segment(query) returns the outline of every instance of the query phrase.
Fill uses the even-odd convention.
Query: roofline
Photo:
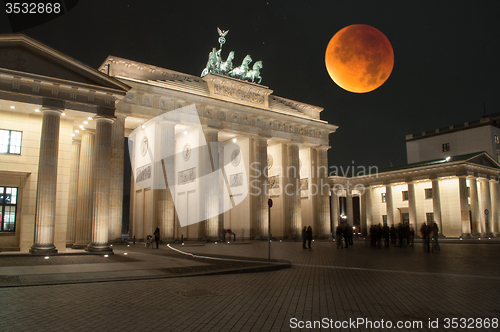
[[[489,115],[491,116],[486,116],[478,120],[472,121],[467,122],[455,125],[451,125],[447,127],[445,127],[434,129],[434,133],[432,130],[424,131],[419,133],[411,134],[406,135],[406,142],[414,141],[431,137],[448,134],[460,131],[472,129],[490,125],[500,129],[500,126],[496,120],[500,120],[500,116],[496,115]]]
[[[0,42],[4,41],[7,42],[19,42],[27,44],[35,48],[51,55],[65,62],[71,62],[71,64],[80,69],[93,75],[99,76],[99,77],[112,84],[116,85],[122,89],[126,92],[132,88],[112,77],[105,74],[77,60],[38,41],[26,35],[22,34],[0,34]]]

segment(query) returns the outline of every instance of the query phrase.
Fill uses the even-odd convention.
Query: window
[[[408,191],[402,191],[402,199],[403,201],[407,201],[409,200],[409,196]]]
[[[0,154],[20,154],[21,150],[22,132],[18,131],[4,130],[0,128]]]
[[[425,199],[431,199],[433,198],[432,193],[432,189],[430,188],[424,189],[425,191]]]
[[[447,152],[450,151],[450,145],[449,143],[446,143],[442,144],[442,150],[443,152]]]
[[[499,144],[500,143],[499,136],[498,135],[494,135],[494,140],[496,144]]]
[[[497,162],[500,162],[500,153],[497,152]]]
[[[467,187],[467,197],[470,197],[470,187]]]
[[[383,225],[387,225],[387,215],[382,215],[383,223]]]
[[[6,187],[0,187],[0,232],[14,232],[16,223],[17,199],[18,188]]]
[[[430,224],[434,222],[434,214],[432,213],[426,213],[426,220],[428,224]]]
[[[382,203],[386,203],[386,193],[381,193],[381,195]]]

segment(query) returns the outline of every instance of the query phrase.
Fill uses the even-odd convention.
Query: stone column
[[[204,129],[205,137],[208,148],[209,158],[210,162],[205,164],[204,181],[205,188],[204,189],[203,195],[205,214],[205,238],[209,241],[217,241],[219,236],[219,187],[220,183],[219,176],[218,136],[218,130],[212,129]]]
[[[472,234],[475,236],[481,236],[481,232],[479,204],[477,185],[477,181],[475,177],[469,178],[470,194],[470,206],[472,218]]]
[[[387,183],[386,188],[386,194],[385,199],[386,197],[387,222],[388,226],[394,225],[394,210],[392,192],[392,185]]]
[[[37,185],[34,243],[30,250],[30,254],[41,255],[57,254],[57,250],[54,245],[54,232],[56,209],[57,168],[58,164],[59,135],[60,129],[60,118],[62,111],[45,107],[42,107],[43,114],[38,169]]]
[[[436,222],[439,228],[439,236],[443,236],[442,221],[441,211],[440,196],[439,180],[436,178],[437,179],[432,179],[432,190],[433,208],[434,222]]]
[[[94,150],[95,142],[95,134],[86,130],[82,137],[79,166],[78,186],[77,213],[75,229],[76,231],[74,243],[72,247],[74,249],[83,249],[87,247],[90,241],[93,207],[93,186],[92,175],[95,156]]]
[[[489,224],[491,223],[490,219],[491,209],[491,201],[490,188],[489,179],[482,178],[480,179],[481,193],[481,203],[482,211],[480,211],[481,221],[481,233],[485,235],[485,236],[489,234],[488,230],[489,228]],[[485,214],[485,210],[488,210],[488,215]],[[488,219],[488,222],[485,220]]]
[[[334,188],[331,193],[331,198],[330,196],[331,204],[331,216],[333,231],[335,232],[337,227],[339,224],[339,218],[340,214],[339,209],[339,197],[337,192]]]
[[[159,169],[159,173],[154,173],[159,175],[155,181],[161,181],[161,186],[158,182],[158,207],[157,224],[160,231],[160,236],[163,241],[171,241],[175,239],[174,230],[175,219],[174,212],[174,203],[173,199],[175,182],[172,186],[168,186],[168,179],[175,180],[175,123],[171,122],[160,122],[156,128],[159,133],[155,146],[155,169]]]
[[[468,192],[467,185],[466,180],[467,182],[466,176],[459,176],[459,196],[460,202],[461,220],[462,238],[467,238],[471,237],[470,220],[470,206],[468,202]]]
[[[110,170],[111,152],[111,137],[113,118],[102,116],[95,116],[96,127],[95,150],[95,160],[93,176],[93,215],[91,233],[91,241],[88,246],[87,250],[91,252],[114,253],[108,243],[109,219]]]
[[[81,139],[73,139],[72,146],[71,160],[70,173],[70,182],[68,202],[67,230],[66,233],[66,245],[71,246],[75,241],[75,234],[77,215],[78,189],[79,164],[80,158]]]
[[[269,195],[268,191],[269,187],[268,182],[267,139],[265,138],[259,137],[254,139],[254,147],[253,163],[250,167],[251,174],[250,185],[252,189],[251,196],[252,194],[252,210],[254,214],[254,221],[255,237],[259,238],[261,237],[267,239],[268,227],[268,207],[267,203]]]
[[[110,182],[109,213],[109,242],[121,242],[122,228],[123,191],[124,161],[124,130],[125,116],[118,116],[112,126],[111,149],[111,177]]]
[[[372,202],[372,196],[371,187],[367,186],[365,189],[364,195],[364,199],[362,203],[365,205],[366,220],[365,223],[360,231],[361,231],[364,236],[366,236],[369,232],[369,230],[373,223]]]
[[[413,227],[415,231],[415,233],[418,233],[419,227],[417,223],[416,201],[415,192],[415,187],[414,183],[410,181],[410,182],[407,183],[408,193],[409,213],[409,218],[410,224],[413,223]]]
[[[492,179],[490,182],[491,204],[490,222],[490,226],[488,229],[488,235],[493,236],[498,233],[499,227],[499,200],[499,181]]]
[[[347,187],[346,198],[346,215],[347,219],[345,221],[351,226],[352,226],[354,221],[353,210],[353,194],[351,188]]]
[[[288,144],[288,158],[287,167],[284,171],[288,182],[285,187],[284,194],[287,201],[291,228],[291,237],[294,239],[301,239],[302,233],[302,228],[300,186],[300,172],[299,149],[299,144]]]
[[[332,233],[330,219],[329,205],[328,202],[330,187],[328,183],[328,157],[327,152],[330,147],[316,147],[317,153],[317,160],[315,173],[318,177],[317,182],[318,187],[317,202],[318,215],[319,229],[319,238],[330,238]]]

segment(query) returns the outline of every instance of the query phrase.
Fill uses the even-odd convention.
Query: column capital
[[[221,129],[212,127],[205,126],[203,127],[202,128],[203,132],[206,133],[214,133],[212,132],[219,133]]]
[[[93,119],[96,123],[99,122],[106,122],[111,124],[115,121],[116,117],[114,117],[103,115],[95,115]]]
[[[64,111],[64,109],[62,108],[53,107],[49,106],[42,106],[40,110],[40,112],[44,114],[49,113],[56,115],[61,116]]]
[[[332,147],[328,146],[314,146],[313,148],[317,150],[322,150],[326,151],[330,149]]]

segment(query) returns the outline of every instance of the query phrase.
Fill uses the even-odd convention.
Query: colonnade
[[[447,236],[447,225],[453,224],[461,228],[461,237],[482,236],[494,236],[500,232],[499,198],[499,181],[485,176],[471,176],[462,175],[454,177],[458,180],[458,204],[452,203],[456,196],[450,197],[442,197],[440,179],[436,177],[426,180],[419,180],[385,184],[385,207],[388,225],[398,224],[401,220],[395,217],[395,205],[393,190],[393,185],[406,185],[408,193],[407,202],[409,221],[419,235],[420,226],[417,221],[425,220],[424,216],[417,218],[418,211],[415,190],[415,183],[423,181],[430,181],[432,196],[432,206],[433,222],[437,222],[440,232],[440,236]],[[361,192],[354,194],[350,189],[341,193],[332,190],[331,201],[333,226],[337,226],[339,222],[340,209],[338,201],[338,196],[346,196],[346,210],[347,222],[352,224],[353,218],[353,211],[352,200],[353,196],[360,196],[360,203],[362,232],[366,234],[372,224],[378,224],[379,222],[374,222],[373,209],[373,188],[381,186],[366,185]],[[451,207],[458,206],[460,219],[454,220],[443,220],[442,207],[442,198]]]
[[[96,115],[93,119],[96,123],[95,133],[87,130],[82,133],[81,141],[74,140],[72,148],[70,172],[70,180],[67,228],[66,233],[66,242],[76,248],[84,248],[91,252],[113,253],[108,243],[110,234],[121,236],[121,207],[123,168],[123,152],[119,152],[120,146],[112,150],[112,130],[115,138],[121,135],[121,149],[123,151],[123,143],[124,121],[117,121],[113,127],[114,117]],[[54,244],[54,236],[56,209],[57,168],[58,162],[60,119],[63,110],[52,107],[42,107],[41,111],[43,115],[38,168],[34,243],[29,251],[33,254],[40,255],[56,254],[57,250]],[[114,200],[109,197],[119,195],[120,200]],[[114,143],[120,145],[120,139],[115,139]],[[122,175],[119,182],[120,171]]]

